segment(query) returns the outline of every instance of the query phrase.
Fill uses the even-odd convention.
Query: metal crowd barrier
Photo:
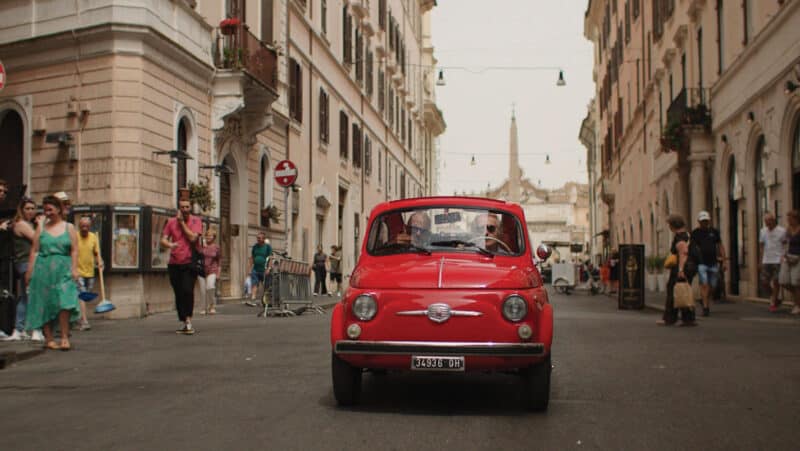
[[[280,259],[272,269],[272,276],[270,293],[264,316],[294,316],[305,311],[310,311],[323,314],[326,312],[320,307],[313,304],[312,291],[310,273],[311,267],[310,263],[284,258]]]

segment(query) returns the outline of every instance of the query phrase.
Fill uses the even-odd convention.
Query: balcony
[[[243,24],[237,24],[230,27],[220,29],[220,33],[217,35],[214,56],[215,67],[219,69],[242,70],[269,89],[276,91],[277,87],[277,56],[274,50],[261,41]]]
[[[709,101],[709,90],[705,88],[688,88],[681,91],[667,109],[667,125],[662,132],[661,143],[665,151],[680,150],[684,149],[686,142],[686,128],[699,128],[710,134],[711,120],[711,112],[707,105]]]
[[[240,132],[242,137],[252,136],[270,126],[272,121],[271,106],[279,97],[277,89],[277,54],[273,49],[250,32],[246,24],[238,23],[238,19],[226,19],[227,23],[220,27],[216,36],[213,57],[216,70],[212,90],[212,116],[211,125],[213,130],[221,130],[229,120],[234,120],[241,125]]]

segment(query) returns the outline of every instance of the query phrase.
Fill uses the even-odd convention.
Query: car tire
[[[340,358],[334,353],[332,353],[332,362],[331,367],[334,395],[339,406],[350,406],[358,404],[361,388],[362,372],[360,368],[356,368]]]
[[[545,361],[522,370],[523,384],[524,382],[526,407],[531,410],[536,411],[546,411],[548,407],[550,394],[550,384],[552,368],[551,363],[551,358],[549,354]]]

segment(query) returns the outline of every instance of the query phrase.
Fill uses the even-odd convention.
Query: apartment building
[[[757,280],[757,237],[765,210],[773,210],[780,216],[799,202],[791,157],[797,150],[798,119],[797,66],[800,61],[800,2],[793,0],[591,0],[586,9],[584,35],[594,43],[594,76],[597,87],[591,113],[594,120],[594,161],[597,166],[599,194],[609,213],[600,232],[608,234],[611,247],[621,243],[644,243],[648,254],[667,254],[670,238],[664,219],[671,213],[681,213],[692,225],[699,210],[709,210],[722,235],[729,257],[728,292],[734,296],[753,297],[760,295]]]
[[[241,297],[243,281],[249,270],[249,249],[258,231],[265,231],[276,249],[287,249],[293,257],[308,261],[316,245],[342,244],[345,249],[345,273],[353,267],[366,216],[373,205],[382,200],[432,192],[437,137],[445,128],[433,91],[434,64],[427,14],[434,1],[375,2],[275,0],[167,0],[68,2],[25,0],[0,4],[0,59],[5,67],[4,87],[0,92],[0,150],[9,163],[0,167],[0,176],[12,184],[12,206],[24,192],[37,199],[56,191],[67,191],[76,206],[75,214],[92,216],[106,263],[106,289],[118,307],[110,316],[125,317],[172,309],[172,297],[166,273],[167,254],[158,247],[158,238],[182,191],[189,189],[206,227],[218,228],[223,257],[220,295],[231,298]],[[300,170],[294,187],[283,188],[274,181],[276,163],[290,158]]]

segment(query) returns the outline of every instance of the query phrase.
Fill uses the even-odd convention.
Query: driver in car
[[[417,247],[423,248],[428,246],[430,239],[431,219],[425,212],[417,211],[410,216],[405,227],[405,232],[397,235],[396,240],[399,243],[406,244],[410,244]]]
[[[473,230],[476,235],[483,235],[484,239],[484,247],[493,253],[501,255],[510,255],[511,253],[508,248],[499,237],[499,220],[496,214],[492,213],[484,213],[477,216],[473,223]]]

